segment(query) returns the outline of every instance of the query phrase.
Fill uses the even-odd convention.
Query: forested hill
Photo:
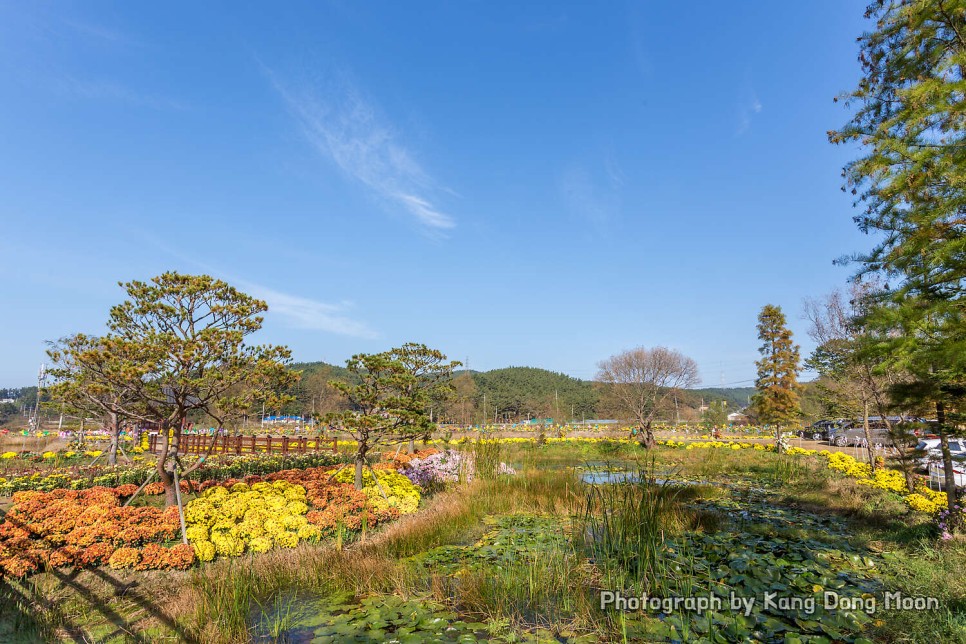
[[[439,411],[447,416],[474,421],[485,416],[492,422],[497,419],[543,418],[576,419],[610,417],[614,412],[606,402],[606,388],[599,383],[577,379],[568,375],[534,367],[508,367],[484,372],[460,370],[455,373],[456,396]],[[321,362],[294,363],[294,368],[303,372],[302,382],[298,385],[296,395],[304,405],[321,404],[322,399],[335,400],[330,392],[325,392],[325,382],[334,379],[348,379],[349,373],[345,368]],[[695,415],[701,402],[707,403],[717,399],[727,401],[729,410],[737,410],[746,406],[748,398],[754,393],[754,388],[709,388],[693,390],[678,400],[683,409],[691,409]]]
[[[292,363],[291,369],[303,372],[303,377],[315,374],[320,374],[327,378],[332,379],[346,380],[349,376],[349,371],[344,367],[330,364],[320,361],[318,362],[304,362]]]
[[[580,380],[567,375],[533,367],[509,367],[485,372],[472,373],[480,398],[484,393],[490,409],[500,410],[513,417],[522,417],[585,418],[594,416],[599,398],[598,392],[592,383]]]

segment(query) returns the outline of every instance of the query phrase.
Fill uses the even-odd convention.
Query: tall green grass
[[[499,468],[502,451],[502,445],[496,441],[490,441],[479,439],[473,443],[472,454],[475,466],[475,476],[483,481],[496,479],[499,472]]]
[[[226,571],[219,575],[218,571],[202,568],[194,572],[190,580],[192,586],[205,589],[205,601],[197,603],[187,625],[191,633],[201,641],[209,640],[224,641],[246,641],[249,635],[249,626],[248,622],[262,582],[250,561],[248,566],[229,560]]]
[[[677,530],[685,522],[683,510],[677,500],[679,489],[667,480],[657,481],[654,459],[649,459],[631,474],[635,476],[613,483],[585,486],[583,499],[577,510],[576,525],[588,556],[602,572],[602,588],[651,593],[667,575],[664,553],[667,547],[669,532]]]
[[[776,455],[774,462],[774,468],[771,474],[771,482],[777,485],[784,485],[801,480],[810,470],[801,457],[791,456],[783,453]]]
[[[460,610],[491,622],[505,622],[520,626],[547,628],[552,631],[569,630],[593,631],[598,628],[594,594],[590,593],[594,583],[593,571],[586,566],[582,556],[570,546],[556,549],[536,552],[512,565],[496,566],[485,569],[466,569],[460,572],[458,585],[448,590]]]

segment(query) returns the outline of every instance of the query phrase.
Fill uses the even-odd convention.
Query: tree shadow
[[[125,583],[102,568],[65,567],[61,568],[47,568],[45,572],[58,581],[63,588],[69,589],[114,627],[113,631],[97,639],[101,641],[109,641],[118,637],[138,643],[149,643],[154,639],[140,635],[138,626],[111,606],[111,599],[122,598],[130,602],[165,626],[169,631],[175,633],[179,641],[193,643],[198,641],[156,604],[148,600],[140,590],[138,579]],[[64,614],[59,603],[46,597],[34,587],[28,589],[25,582],[20,582],[20,589],[9,580],[0,580],[0,641],[18,641],[2,630],[10,622],[14,629],[14,636],[24,630],[34,631],[35,635],[19,641],[42,641],[51,629],[61,629],[73,642],[91,642],[90,634]],[[78,576],[85,571],[104,582],[112,591],[105,597],[98,593],[91,584],[86,584]],[[37,620],[32,607],[38,606],[52,618],[44,622]],[[5,521],[27,530],[26,525],[7,515]],[[44,537],[30,540],[44,544],[48,541]]]
[[[31,593],[9,581],[0,581],[0,641],[9,642],[34,642],[48,640],[46,626],[36,619],[37,612],[34,607],[39,604],[43,610],[48,611],[53,609],[52,603],[44,597]],[[86,641],[81,632],[70,624],[62,625],[70,641],[81,643]]]
[[[198,640],[192,636],[175,620],[156,605],[144,597],[140,590],[140,582],[136,580],[126,583],[114,577],[102,568],[89,569],[89,572],[109,584],[114,590],[114,597],[122,597],[133,603],[157,620],[170,630],[176,633],[180,641],[192,643]]]

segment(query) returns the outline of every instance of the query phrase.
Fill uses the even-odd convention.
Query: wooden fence
[[[299,437],[294,438],[285,436],[280,437],[232,436],[225,435],[214,437],[207,435],[183,435],[180,440],[179,454],[201,454],[206,453],[214,440],[213,454],[269,454],[274,453],[285,454],[327,451],[338,452],[338,438],[326,439]],[[152,453],[157,453],[160,449],[162,441],[160,435],[149,435],[148,450]]]

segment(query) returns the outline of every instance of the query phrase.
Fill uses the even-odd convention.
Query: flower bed
[[[438,483],[446,483],[458,481],[461,472],[465,471],[465,460],[460,452],[453,450],[447,450],[422,457],[413,458],[399,471],[415,484],[424,489]]]
[[[396,470],[401,470],[408,465],[415,459],[423,459],[433,455],[439,453],[439,449],[432,447],[428,447],[411,454],[402,452],[396,453],[386,452],[384,456],[385,462],[391,464]]]
[[[405,476],[394,469],[388,468],[383,469],[378,466],[372,470],[367,469],[363,470],[363,491],[374,508],[383,510],[396,509],[401,514],[407,514],[415,512],[418,507],[420,496],[418,488]],[[345,468],[335,476],[333,480],[342,483],[348,484],[354,482],[355,474],[351,468]]]
[[[177,508],[121,507],[122,490],[98,487],[82,491],[58,490],[50,492],[19,492],[14,495],[14,505],[0,525],[0,575],[20,577],[40,569],[67,566],[86,566],[107,564],[114,568],[134,567],[140,570],[189,567],[194,561],[194,551],[182,544],[164,547],[177,538],[179,524]]]
[[[879,467],[873,475],[870,465],[859,461],[844,452],[835,452],[797,449],[797,453],[808,454],[817,454],[826,458],[828,467],[856,480],[856,483],[900,494],[912,510],[933,514],[948,506],[947,496],[945,492],[937,492],[929,489],[921,479],[917,480],[915,492],[909,494],[904,475],[900,472]]]
[[[202,493],[201,497],[190,502],[185,509],[185,518],[188,525],[187,535],[199,559],[208,562],[217,555],[237,556],[248,550],[256,553],[265,552],[275,547],[295,547],[300,540],[316,540],[321,534],[320,530],[308,522],[305,516],[308,510],[305,487],[280,480],[273,483],[259,482],[251,485],[236,483],[229,489],[222,486],[214,486]]]
[[[237,556],[247,551],[263,552],[274,547],[293,547],[301,541],[312,541],[341,535],[346,536],[398,518],[402,514],[416,512],[420,498],[419,490],[405,477],[387,465],[376,465],[375,469],[380,485],[388,497],[383,496],[370,471],[365,470],[363,491],[356,491],[350,482],[354,477],[353,469],[347,468],[335,475],[333,467],[283,470],[263,477],[256,476],[204,484],[201,498],[191,501],[186,510],[186,519],[190,525],[188,535],[200,560],[207,561],[217,556]]]
[[[367,469],[365,490],[357,491],[348,481],[355,475],[348,467],[333,478],[334,466],[280,470],[263,476],[249,475],[242,480],[208,481],[200,486],[201,496],[189,502],[185,508],[186,532],[191,545],[178,544],[180,525],[176,508],[121,507],[121,500],[131,496],[138,487],[132,483],[111,487],[95,487],[83,490],[24,491],[13,494],[14,505],[0,525],[0,576],[20,577],[36,571],[63,566],[90,566],[106,564],[114,568],[153,569],[188,568],[197,560],[208,561],[218,556],[237,556],[245,552],[261,553],[276,547],[293,547],[303,540],[313,542],[325,537],[348,536],[416,511],[421,495],[414,484],[387,464],[375,466],[379,485]],[[147,495],[164,493],[161,483],[151,483],[142,492]],[[182,490],[188,492],[190,484],[182,480]],[[284,457],[271,457],[274,462],[284,461]]]
[[[915,492],[909,494],[904,475],[898,471],[879,467],[874,474],[869,464],[861,462],[844,452],[832,452],[828,450],[815,450],[792,447],[785,451],[786,455],[817,456],[825,458],[827,467],[855,480],[857,484],[884,490],[902,496],[911,509],[920,512],[935,513],[948,506],[946,493],[930,490],[920,478],[917,482]],[[700,442],[688,442],[670,440],[657,442],[670,448],[699,449],[730,449],[735,450],[748,449],[775,452],[774,446],[730,441]]]
[[[471,481],[476,473],[475,462],[472,454],[467,454],[454,450],[448,450],[441,452],[437,452],[422,458],[414,458],[399,471],[424,490],[431,489],[436,485],[456,482],[460,480]],[[496,467],[496,474],[509,475],[516,475],[515,469],[505,463],[501,462]]]
[[[687,450],[700,449],[728,449],[735,450],[752,449],[758,451],[762,451],[775,452],[775,446],[766,444],[729,441],[693,441],[693,442],[669,440],[663,441],[659,440],[656,444],[674,448],[683,448]]]
[[[125,484],[140,484],[153,472],[154,464],[138,464],[112,467],[106,465],[87,467],[75,467],[51,473],[35,472],[0,478],[0,496],[7,496],[19,491],[49,491],[62,488],[78,490],[94,487],[114,487]],[[192,473],[191,478],[199,482],[252,475],[261,475],[285,469],[326,466],[345,462],[350,457],[324,452],[303,454],[279,455],[248,455],[244,456],[224,455],[213,457]]]

